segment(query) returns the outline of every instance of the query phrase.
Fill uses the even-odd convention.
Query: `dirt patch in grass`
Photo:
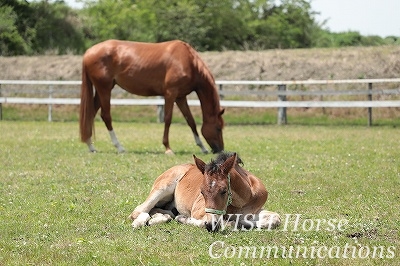
[[[307,49],[251,51],[239,51],[207,52],[199,53],[209,67],[217,80],[295,80],[318,79],[348,79],[371,78],[398,78],[400,71],[400,46],[382,46],[378,47],[359,47],[315,49]],[[62,56],[34,56],[0,57],[0,79],[23,80],[81,80],[81,55],[64,55]]]

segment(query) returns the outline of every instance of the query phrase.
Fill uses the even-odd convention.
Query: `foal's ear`
[[[224,114],[225,110],[224,108],[220,110],[219,115],[222,116]]]
[[[206,165],[202,160],[198,158],[194,155],[193,156],[194,160],[197,167],[201,172],[203,175],[205,171],[205,167]]]
[[[221,169],[225,175],[228,175],[229,171],[232,169],[236,162],[237,156],[237,154],[235,153],[230,157],[221,165]]]

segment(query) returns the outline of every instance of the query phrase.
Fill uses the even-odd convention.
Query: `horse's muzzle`
[[[212,153],[214,154],[219,153],[223,151],[223,148],[222,148],[218,146],[213,146],[211,147],[212,149]]]

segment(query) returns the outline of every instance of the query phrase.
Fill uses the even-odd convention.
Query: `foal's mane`
[[[220,168],[221,165],[229,158],[235,154],[234,152],[226,152],[224,151],[219,154],[215,160],[211,159],[211,162],[205,166],[205,172],[212,174],[214,174],[218,172]],[[236,160],[236,165],[234,166],[236,169],[236,166],[245,165],[239,156],[238,154]]]

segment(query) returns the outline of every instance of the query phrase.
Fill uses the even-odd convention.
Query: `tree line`
[[[160,42],[175,39],[180,39],[189,43],[200,51],[243,50],[251,50],[323,47],[366,46],[390,44],[400,44],[399,38],[395,36],[383,38],[376,36],[363,36],[358,32],[348,32],[334,33],[325,28],[325,23],[317,23],[316,18],[317,13],[311,8],[310,0],[282,0],[278,3],[274,0],[153,0],[80,0],[85,6],[81,9],[70,8],[63,0],[50,1],[0,0],[0,56],[47,54],[81,54],[91,45],[107,39],[118,39],[148,42]]]

